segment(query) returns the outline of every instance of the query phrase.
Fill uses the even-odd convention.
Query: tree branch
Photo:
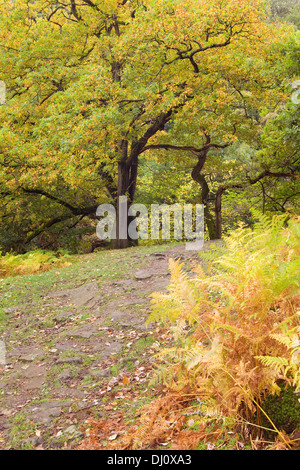
[[[154,149],[174,150],[183,151],[191,151],[191,152],[196,154],[200,154],[203,152],[207,151],[212,148],[221,149],[223,149],[231,145],[229,144],[213,144],[209,143],[201,148],[197,148],[192,146],[178,146],[170,144],[157,144],[149,145],[145,147],[144,148],[141,153],[142,153],[147,150]]]
[[[22,189],[25,193],[30,194],[44,196],[53,201],[63,206],[69,210],[74,215],[88,215],[94,212],[96,212],[98,205],[94,205],[82,208],[75,207],[70,204],[67,202],[57,197],[52,195],[45,191],[40,189],[36,189],[22,188]]]

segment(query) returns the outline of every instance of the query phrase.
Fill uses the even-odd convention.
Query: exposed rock
[[[57,396],[62,397],[62,398],[66,397],[78,400],[78,399],[81,400],[85,398],[87,396],[86,395],[83,390],[78,390],[78,389],[65,386],[66,387],[59,387],[57,390]]]
[[[67,341],[62,341],[55,343],[55,347],[57,350],[62,352],[73,349],[78,348],[78,345],[73,341],[69,341],[65,340]]]
[[[120,324],[120,326],[123,328],[134,328],[137,330],[145,331],[149,328],[148,327],[145,323],[145,321],[143,321],[141,323],[141,320],[134,317],[130,317],[129,321],[124,322],[123,320]],[[147,317],[145,317],[145,320],[146,320]]]
[[[36,378],[28,379],[24,384],[23,382],[22,388],[25,390],[41,389],[44,384],[44,377],[34,377]]]
[[[72,364],[82,364],[83,361],[81,356],[74,356],[76,357],[72,357],[58,358],[56,362],[58,364],[65,364],[63,363]]]
[[[86,284],[77,288],[54,292],[50,293],[49,296],[53,298],[65,298],[71,303],[77,306],[85,306],[91,308],[95,307],[95,306],[99,305],[100,301],[100,296],[98,284],[95,282],[91,282],[93,283]]]
[[[53,318],[56,323],[63,323],[71,319],[74,315],[74,313],[72,312],[63,312],[59,314],[58,314],[55,316]]]
[[[149,255],[155,258],[155,260],[161,261],[165,261],[166,259],[166,255],[162,253],[152,253],[154,254]]]
[[[117,321],[122,318],[126,315],[126,312],[117,311],[111,314],[111,320],[113,321]]]
[[[21,377],[28,378],[45,377],[46,375],[46,369],[44,366],[34,365],[30,365],[24,369],[22,369],[21,373]]]
[[[72,372],[68,369],[63,370],[60,374],[59,374],[57,378],[62,381],[68,380],[72,378],[73,376]]]
[[[34,436],[25,440],[24,443],[27,446],[37,447],[38,446],[43,445],[43,440],[41,436]]]
[[[115,281],[114,280],[113,285],[117,286],[121,286],[126,288],[127,287],[136,287],[134,280],[128,279],[126,280]]]
[[[97,332],[97,328],[88,326],[84,326],[86,327],[80,327],[70,331],[68,335],[69,336],[85,338],[89,338]]]
[[[44,357],[45,353],[46,352],[42,349],[37,347],[20,347],[8,352],[7,355],[8,358],[15,358],[21,361],[28,362],[32,362],[38,359],[42,359]]]
[[[104,368],[106,369],[98,370],[91,370],[90,373],[93,377],[98,378],[102,378],[109,377],[111,374],[111,372],[110,368]]]
[[[84,435],[83,433],[79,431],[75,425],[71,425],[62,432],[63,435],[66,436],[67,439],[74,439],[83,437]]]
[[[43,424],[50,424],[53,418],[59,417],[64,407],[69,407],[73,403],[70,401],[63,401],[53,400],[51,401],[42,403],[33,408],[30,409],[30,419],[35,422]]]
[[[138,280],[146,280],[151,278],[152,276],[152,274],[146,271],[137,271],[139,272],[135,273],[135,279]]]
[[[121,351],[123,346],[122,343],[116,342],[111,342],[106,348],[103,352],[103,358],[106,358],[113,354],[115,354]]]

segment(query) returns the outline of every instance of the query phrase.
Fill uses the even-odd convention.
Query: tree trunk
[[[209,196],[209,188],[205,177],[201,174],[201,170],[203,169],[207,156],[208,151],[205,151],[199,156],[198,160],[197,165],[193,168],[192,175],[193,180],[199,184],[201,188],[201,202],[204,207],[204,220],[209,236],[210,240],[213,240],[217,238],[216,228],[216,224],[213,216],[210,211],[208,198]]]
[[[121,158],[118,164],[118,182],[116,204],[116,239],[112,241],[112,249],[124,249],[138,244],[137,240],[132,240],[128,234],[128,227],[130,223],[134,218],[128,215],[128,211],[129,205],[133,203],[136,187],[138,164],[138,158],[128,159],[128,141],[122,141],[121,146]],[[127,207],[121,208],[119,203],[122,196],[127,196]],[[122,222],[120,227],[120,217]],[[120,215],[122,210],[122,216]]]
[[[199,179],[201,180],[200,186],[201,184],[201,197],[202,203],[204,206],[204,220],[207,227],[208,232],[210,240],[214,240],[218,238],[217,234],[216,225],[216,221],[215,221],[213,216],[210,211],[208,198],[209,196],[209,188],[206,180],[204,176],[203,175],[199,175]]]
[[[215,206],[215,221],[216,235],[216,239],[221,239],[222,237],[222,203],[223,187],[219,188],[216,195]]]
[[[139,155],[145,151],[149,139],[155,135],[159,131],[163,130],[166,124],[171,118],[173,111],[172,109],[164,113],[161,113],[151,124],[140,138],[131,143],[130,151],[128,151],[128,140],[121,140],[118,146],[117,151],[120,156],[118,164],[118,181],[116,195],[116,212],[117,216],[116,239],[112,241],[112,248],[126,248],[130,246],[137,245],[137,240],[132,240],[128,235],[128,227],[130,223],[136,217],[127,217],[127,220],[124,224],[127,230],[127,235],[124,227],[121,228],[121,234],[119,227],[120,214],[119,211],[119,201],[120,197],[125,196],[127,197],[128,206],[133,203],[136,189],[138,170],[138,161]],[[120,71],[114,63],[113,68],[115,81],[119,81],[121,76]]]

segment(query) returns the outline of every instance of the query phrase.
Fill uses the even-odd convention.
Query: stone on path
[[[108,344],[106,344],[106,348],[104,350],[102,354],[102,357],[105,359],[114,354],[116,354],[122,350],[123,346],[123,344],[119,342],[115,341],[110,342],[110,340]]]
[[[66,369],[67,370],[64,370],[57,376],[58,380],[62,381],[66,381],[72,378],[73,376],[72,372],[70,370]]]
[[[117,321],[121,319],[122,317],[123,319],[125,315],[126,317],[126,312],[122,311],[124,312],[117,311],[111,314],[111,320],[113,321]]]
[[[56,362],[58,364],[82,364],[83,360],[81,356],[76,356],[72,357],[58,358]]]
[[[21,347],[23,346],[16,348],[9,352],[8,351],[7,357],[16,359],[20,361],[27,362],[32,362],[43,358],[45,354],[45,352],[43,348],[33,346],[27,347]]]
[[[74,315],[74,313],[72,312],[62,312],[53,317],[53,320],[57,323],[63,323],[71,319]]]
[[[148,272],[144,271],[137,271],[139,272],[135,273],[135,279],[138,280],[146,280],[151,278],[152,276],[152,274]]]
[[[42,424],[50,424],[54,418],[59,417],[63,410],[63,408],[70,407],[72,403],[71,401],[66,401],[53,400],[46,402],[42,403],[29,408],[30,414],[30,419],[35,422]]]
[[[22,386],[23,389],[26,390],[41,389],[44,384],[44,377],[34,377],[36,378],[32,378],[26,381]]]
[[[92,282],[73,289],[63,290],[64,291],[51,292],[49,295],[50,298],[62,298],[67,300],[76,306],[84,306],[88,308],[92,308],[97,307],[100,303],[100,293],[98,285],[96,282]]]
[[[27,378],[41,377],[42,376],[44,377],[46,374],[46,370],[45,366],[41,366],[37,365],[33,364],[35,365],[30,365],[27,367],[22,368],[21,375],[22,377]]]
[[[23,368],[21,369],[20,374],[20,379],[23,380],[22,387],[25,390],[29,390],[40,389],[44,384],[47,372],[45,366],[31,365],[27,366],[29,367]]]
[[[85,326],[83,327],[79,327],[73,330],[70,330],[68,334],[68,336],[76,337],[87,338],[87,339],[94,335],[97,331],[97,328],[89,326]]]

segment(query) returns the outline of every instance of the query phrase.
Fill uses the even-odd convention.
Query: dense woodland
[[[0,0],[0,79],[2,92],[0,110],[0,288],[7,313],[11,309],[13,281],[24,295],[36,286],[40,294],[48,289],[48,278],[26,278],[27,273],[55,269],[49,278],[58,289],[57,276],[71,263],[96,262],[88,275],[102,283],[105,278],[112,289],[109,265],[117,260],[129,279],[124,252],[136,263],[132,250],[142,248],[141,257],[148,255],[153,244],[165,241],[142,241],[139,248],[117,234],[117,239],[105,243],[96,239],[97,209],[100,204],[113,204],[117,209],[119,196],[127,196],[129,203],[154,204],[203,204],[207,248],[189,265],[170,259],[171,278],[168,292],[154,293],[148,324],[161,325],[164,340],[158,339],[156,375],[153,386],[157,393],[135,418],[133,426],[127,427],[120,417],[110,416],[92,422],[79,449],[159,449],[204,449],[220,447],[290,449],[299,448],[300,413],[298,396],[300,388],[299,349],[300,339],[299,305],[300,41],[300,0],[41,0]],[[123,388],[132,382],[128,372],[119,379]],[[76,277],[71,267],[72,281],[81,286],[88,279]],[[277,395],[286,408],[278,411]],[[16,280],[15,274],[25,274],[24,281]],[[109,363],[116,374],[123,370]],[[44,331],[53,326],[49,317]],[[4,317],[0,305],[0,327]],[[238,436],[232,445],[232,435]]]
[[[1,37],[0,76],[6,87],[6,103],[0,107],[1,128],[0,143],[1,166],[0,187],[2,201],[0,239],[2,251],[26,252],[36,248],[86,250],[85,236],[95,234],[95,212],[99,204],[106,202],[115,204],[119,195],[127,195],[130,202],[153,203],[204,203],[207,238],[217,239],[240,221],[252,224],[251,208],[260,209],[263,213],[296,211],[299,188],[297,177],[299,166],[299,106],[292,101],[293,92],[297,103],[297,82],[299,71],[299,4],[298,0],[263,2],[212,1],[166,2],[105,1],[100,4],[88,1],[64,3],[38,0],[34,2],[9,2],[1,7]],[[116,247],[127,242],[116,241]]]

